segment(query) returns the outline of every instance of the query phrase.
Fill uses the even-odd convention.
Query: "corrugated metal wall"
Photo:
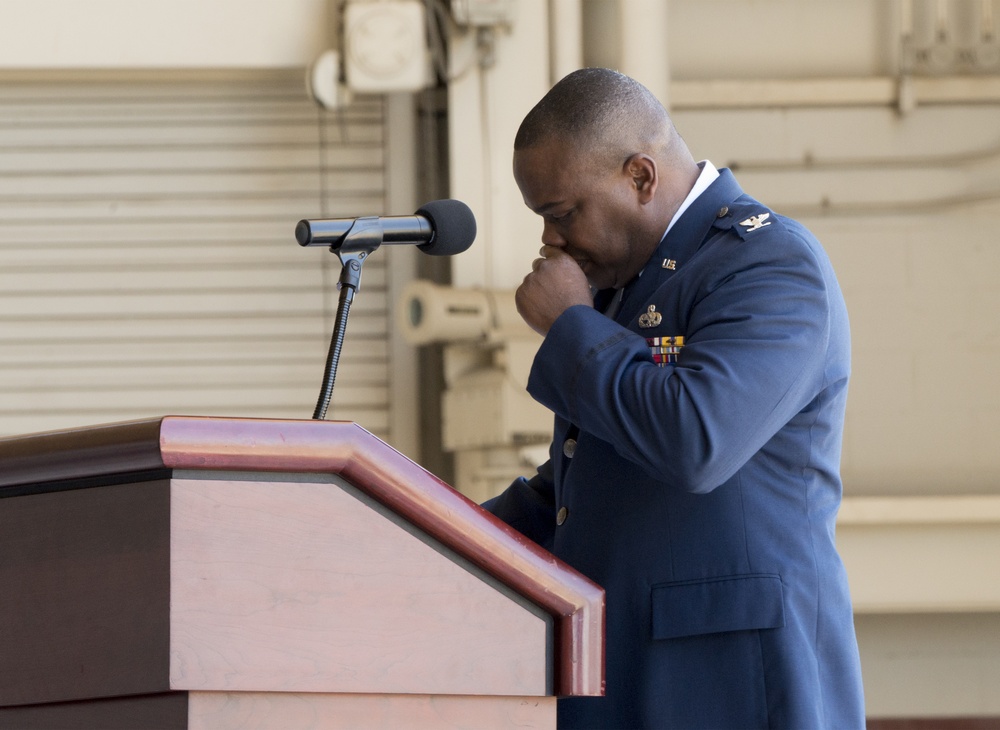
[[[149,80],[0,82],[0,436],[169,414],[310,418],[318,393],[336,305],[340,261],[325,249],[301,249],[293,235],[299,218],[383,214],[386,182],[383,107],[379,101],[362,101],[339,113],[321,112],[307,99],[300,76],[272,75],[268,79],[201,82]],[[385,257],[374,257],[365,267],[362,289],[353,306],[329,418],[354,420],[382,437],[388,428],[387,299]]]

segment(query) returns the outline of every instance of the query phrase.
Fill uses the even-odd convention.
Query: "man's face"
[[[569,146],[558,142],[514,151],[514,176],[526,205],[543,218],[542,244],[560,249],[577,261],[591,285],[599,289],[622,287],[638,274],[651,252],[649,245],[639,239],[641,207],[634,182],[623,161],[612,169],[595,169],[573,154]]]

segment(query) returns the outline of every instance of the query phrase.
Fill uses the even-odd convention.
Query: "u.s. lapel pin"
[[[663,260],[662,264],[662,268],[670,270],[675,270],[677,265],[676,261],[668,258]]]
[[[641,328],[651,328],[660,325],[662,319],[662,315],[655,311],[655,305],[649,305],[647,312],[646,312],[639,316],[638,321],[638,326]]]

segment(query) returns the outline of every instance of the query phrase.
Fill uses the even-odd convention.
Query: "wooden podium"
[[[604,593],[600,588],[357,425],[347,422],[166,417],[159,419],[0,440],[0,728],[346,728],[555,727],[555,696],[603,694]]]

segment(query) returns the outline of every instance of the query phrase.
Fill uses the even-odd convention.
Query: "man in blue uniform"
[[[556,415],[550,458],[532,479],[519,479],[486,507],[604,587],[607,593],[607,697],[559,700],[559,727],[626,728],[863,728],[864,718],[860,669],[847,581],[834,541],[834,524],[841,497],[839,466],[850,359],[848,316],[834,273],[821,245],[803,226],[774,212],[743,193],[730,171],[695,162],[662,106],[635,80],[606,69],[583,69],[561,80],[524,119],[515,140],[514,175],[527,206],[543,218],[542,252],[516,293],[517,307],[527,323],[545,337],[532,366],[528,391]]]

